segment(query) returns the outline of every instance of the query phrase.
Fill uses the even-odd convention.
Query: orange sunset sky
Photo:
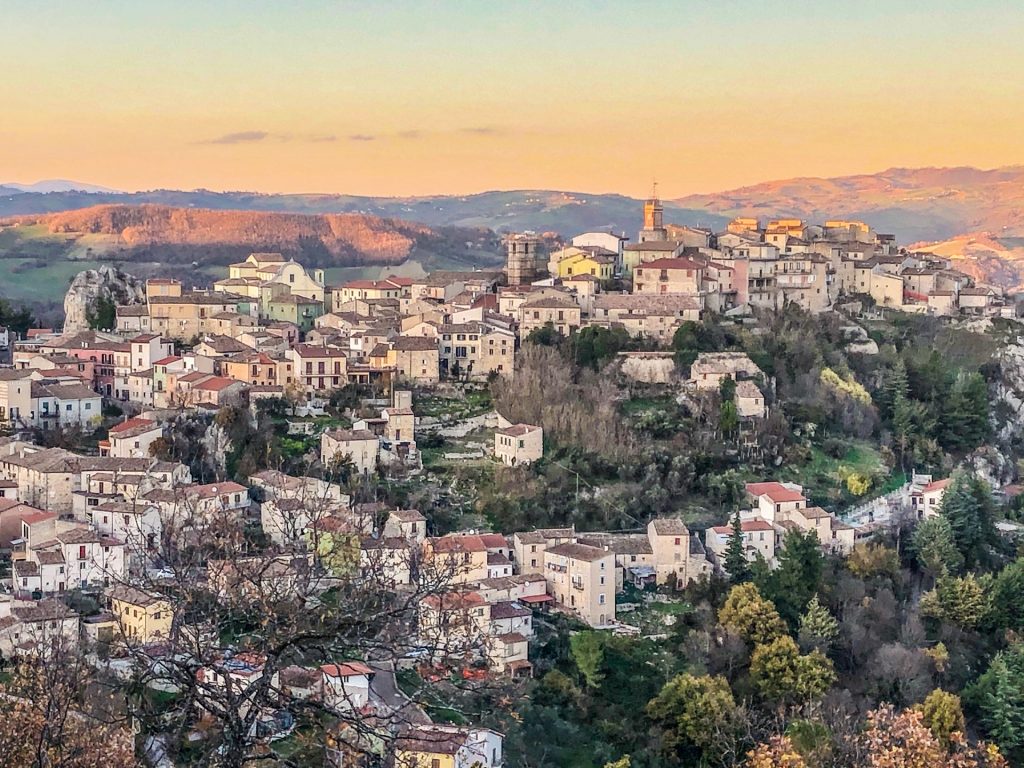
[[[462,193],[505,188],[550,188],[643,195],[655,176],[666,198],[796,175],[840,175],[900,166],[971,164],[986,167],[1024,162],[1024,46],[1024,2],[774,2],[767,0],[584,2],[339,2],[198,2],[3,0],[0,18],[0,182],[68,178],[127,190],[167,188],[400,195]]]

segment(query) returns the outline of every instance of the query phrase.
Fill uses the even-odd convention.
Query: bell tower
[[[668,241],[668,234],[663,222],[663,206],[657,194],[657,181],[652,184],[652,194],[645,202],[643,208],[643,227],[638,234],[638,242],[655,241]]]

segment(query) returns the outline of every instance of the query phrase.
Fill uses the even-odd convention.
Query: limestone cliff
[[[1024,347],[1019,343],[1006,345],[998,355],[999,375],[990,383],[990,393],[993,404],[993,416],[998,440],[1004,444],[1018,444],[1024,441]]]
[[[64,329],[66,333],[82,331],[89,328],[88,315],[100,299],[110,299],[119,305],[139,304],[145,302],[145,285],[143,281],[115,267],[105,265],[95,270],[86,270],[78,273],[71,284],[64,298],[65,321]]]

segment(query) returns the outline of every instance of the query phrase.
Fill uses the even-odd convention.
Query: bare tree
[[[366,539],[380,530],[380,520],[354,512],[318,478],[295,478],[294,494],[275,497],[275,515],[282,518],[278,537],[268,546],[254,538],[249,516],[179,489],[174,504],[165,504],[159,550],[142,553],[150,567],[128,579],[125,585],[165,599],[173,614],[168,635],[158,639],[133,637],[122,620],[115,652],[130,671],[130,713],[145,735],[158,736],[170,758],[192,765],[238,766],[275,756],[266,749],[269,738],[298,727],[311,749],[342,754],[387,754],[407,728],[430,721],[398,688],[395,671],[416,657],[457,666],[476,664],[489,656],[484,633],[422,632],[418,622],[424,606],[436,600],[449,601],[454,590],[466,595],[462,562],[424,559],[419,545],[409,541]],[[311,673],[327,675],[342,668],[372,677],[371,695],[343,685],[331,695],[321,686],[304,687]],[[298,766],[298,758],[274,758]]]

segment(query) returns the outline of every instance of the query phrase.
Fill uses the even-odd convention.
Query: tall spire
[[[638,237],[639,242],[654,241],[664,241],[669,238],[663,222],[663,207],[657,193],[658,183],[656,177],[652,181],[651,196],[645,202],[643,208],[643,226]]]

